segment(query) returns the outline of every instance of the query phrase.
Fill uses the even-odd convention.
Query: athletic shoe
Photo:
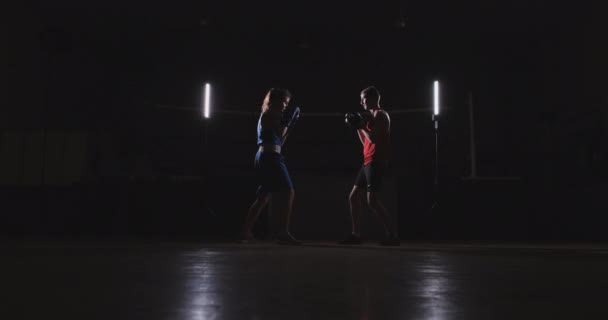
[[[393,235],[391,235],[389,236],[381,241],[380,241],[379,245],[384,246],[400,246],[400,240],[397,236]]]
[[[256,242],[256,240],[253,234],[244,234],[246,235],[241,235],[241,236],[238,242],[242,244],[251,244]]]
[[[302,245],[302,242],[296,239],[289,233],[282,233],[277,236],[277,241],[279,244],[290,245]]]
[[[354,234],[352,234],[346,239],[338,242],[338,244],[345,245],[360,245],[363,243],[361,237]]]

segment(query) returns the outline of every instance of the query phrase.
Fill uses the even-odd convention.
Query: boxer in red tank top
[[[382,223],[387,236],[379,244],[392,246],[400,244],[390,214],[385,207],[380,197],[382,186],[382,181],[388,168],[391,153],[390,130],[390,118],[388,113],[380,107],[380,95],[376,87],[368,87],[361,92],[361,104],[367,113],[366,122],[357,132],[363,147],[363,165],[359,171],[349,198],[350,209],[352,222],[352,233],[348,238],[338,243],[352,245],[361,244],[361,219],[362,203],[365,199],[369,207],[378,217]]]

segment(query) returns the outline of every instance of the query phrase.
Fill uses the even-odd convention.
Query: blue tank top
[[[281,139],[271,128],[267,128],[262,126],[262,119],[263,113],[260,117],[258,121],[257,132],[257,144],[258,146],[263,144],[274,145],[281,145]]]

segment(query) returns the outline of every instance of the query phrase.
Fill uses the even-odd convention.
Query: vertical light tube
[[[209,83],[206,83],[204,89],[204,95],[203,114],[204,118],[209,119],[210,117],[210,108],[211,110],[210,99],[211,91]]]
[[[433,94],[434,100],[434,115],[437,116],[438,116],[440,111],[439,106],[439,81],[434,81],[434,96]]]

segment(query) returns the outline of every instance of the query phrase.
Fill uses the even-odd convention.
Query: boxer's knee
[[[266,192],[258,192],[256,201],[257,200],[259,204],[263,205],[267,203],[270,199],[270,193]]]
[[[363,198],[364,194],[362,190],[359,187],[355,186],[349,195],[349,202],[352,204],[359,204]]]
[[[368,192],[367,195],[367,203],[369,207],[373,210],[376,210],[380,208],[381,206],[381,201],[378,193],[376,192]]]

